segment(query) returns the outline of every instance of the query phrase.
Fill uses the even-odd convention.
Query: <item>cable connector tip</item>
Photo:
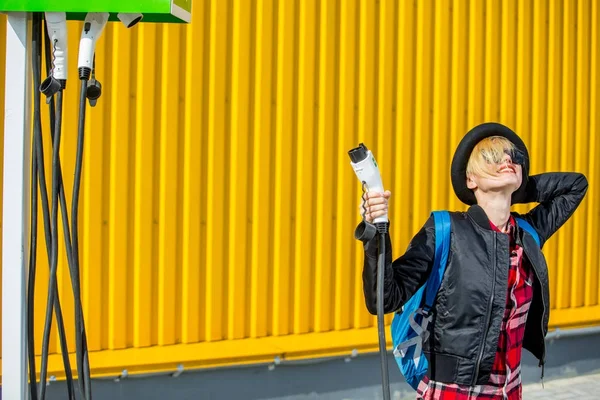
[[[80,80],[89,80],[89,79],[91,75],[91,68],[85,67],[81,67],[77,70],[79,71],[79,76]]]

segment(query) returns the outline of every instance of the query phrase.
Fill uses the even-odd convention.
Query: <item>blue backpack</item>
[[[434,264],[430,275],[427,281],[403,306],[401,312],[397,312],[392,320],[391,329],[394,356],[400,370],[409,385],[416,390],[419,383],[427,373],[428,367],[428,362],[422,351],[422,345],[429,337],[429,325],[432,320],[431,311],[444,274],[450,247],[450,240],[451,224],[449,211],[433,211],[435,226],[435,247]],[[539,236],[533,227],[521,218],[516,218],[520,227],[531,234],[539,246],[540,242]]]

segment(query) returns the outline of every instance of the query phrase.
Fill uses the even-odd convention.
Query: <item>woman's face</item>
[[[472,190],[478,189],[482,192],[505,192],[510,195],[517,190],[521,186],[522,180],[522,166],[513,162],[511,155],[507,152],[499,162],[492,161],[487,164],[489,174],[485,176],[473,175],[467,179],[467,186]]]

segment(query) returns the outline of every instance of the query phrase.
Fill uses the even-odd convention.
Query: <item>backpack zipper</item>
[[[492,293],[488,302],[486,318],[485,326],[483,334],[483,338],[479,354],[477,361],[474,380],[471,385],[475,385],[479,376],[479,372],[480,364],[482,360],[486,342],[487,338],[487,334],[491,318],[491,314],[492,310],[493,302],[495,295],[496,272],[497,244],[497,237],[495,232],[493,232],[494,238],[494,255],[493,270]]]

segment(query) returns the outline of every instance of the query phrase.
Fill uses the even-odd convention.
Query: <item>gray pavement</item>
[[[600,400],[600,372],[591,374],[546,380],[542,383],[532,383],[523,385],[523,391],[522,396],[523,400]],[[395,391],[392,398],[395,400],[413,400],[415,397],[413,393],[402,391]]]
[[[532,383],[523,385],[522,400],[600,400],[600,372],[590,374],[549,380],[545,380],[543,385],[540,383]],[[392,400],[415,400],[414,392],[401,390],[397,390],[392,393]],[[372,398],[378,398],[381,396],[377,395]],[[355,398],[350,399],[355,400]]]
[[[544,380],[544,386],[540,383],[532,383],[523,385],[523,400],[600,400],[600,372],[591,374],[548,380]],[[392,391],[392,400],[414,400],[415,397],[414,392],[400,390]],[[378,396],[373,398],[380,398]]]
[[[600,399],[600,371],[599,373],[556,379],[544,382],[543,387],[541,383],[529,384],[523,386],[523,399],[527,400],[531,399],[536,400],[546,399],[567,400],[575,399],[580,400],[596,400]]]

